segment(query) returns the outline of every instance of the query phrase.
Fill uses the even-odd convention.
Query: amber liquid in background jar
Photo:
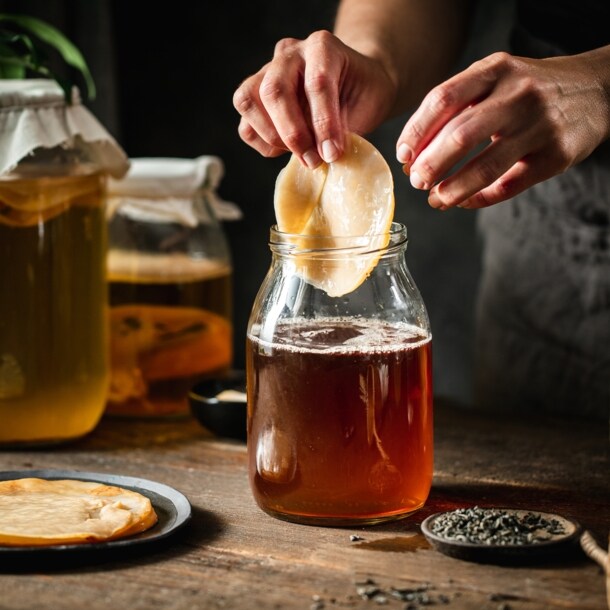
[[[232,365],[231,270],[229,265],[211,260],[198,260],[181,254],[151,255],[113,250],[108,257],[110,293],[111,380],[107,410],[109,414],[131,416],[157,416],[184,415],[189,412],[188,393],[197,380],[225,372]]]
[[[275,330],[273,344],[261,342],[258,328],[248,337],[247,368],[249,404],[248,435],[257,445],[250,448],[250,482],[256,500],[265,511],[275,516],[305,523],[341,525],[379,522],[409,513],[423,506],[431,486],[433,462],[432,375],[430,335],[414,326],[371,319],[362,321],[319,319],[280,323]]]
[[[28,178],[8,178],[0,180],[0,259],[2,266],[0,305],[0,445],[50,443],[80,437],[94,428],[103,412],[108,382],[107,353],[107,297],[105,275],[106,223],[103,207],[105,179],[101,173],[87,175]]]

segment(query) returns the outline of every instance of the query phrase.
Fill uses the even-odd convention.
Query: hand
[[[385,119],[396,98],[396,86],[380,61],[364,56],[342,43],[338,38],[326,31],[318,31],[305,40],[285,39],[277,43],[273,59],[258,72],[245,80],[235,92],[233,102],[241,117],[239,132],[241,139],[266,157],[275,157],[289,150],[297,155],[303,164],[311,168],[318,166],[323,158],[327,163],[336,160],[344,151],[344,137],[346,130],[361,134],[374,129]]]
[[[508,199],[535,184],[562,172],[584,159],[610,134],[610,90],[609,65],[610,46],[586,54],[540,60],[520,58],[503,53],[496,53],[480,61],[432,90],[406,124],[397,142],[397,155],[415,188],[430,189],[429,202],[432,207],[443,209],[451,207],[483,208]],[[454,166],[482,144],[487,146],[461,168],[451,172]]]

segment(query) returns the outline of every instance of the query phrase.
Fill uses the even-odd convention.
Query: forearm
[[[584,69],[590,70],[592,91],[591,102],[586,114],[586,119],[590,122],[595,122],[599,121],[599,125],[602,132],[602,142],[610,138],[610,45],[575,56],[577,59],[581,59],[584,65]]]
[[[342,41],[362,54],[380,61],[396,86],[396,100],[391,114],[398,114],[416,105],[431,88],[446,77],[455,63],[465,39],[472,2],[468,0],[342,0],[338,12],[334,32]]]

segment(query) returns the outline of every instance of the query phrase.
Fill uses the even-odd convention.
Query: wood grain
[[[19,561],[0,557],[0,609],[19,610],[124,608],[131,610],[208,608],[257,609],[407,608],[407,602],[391,598],[391,588],[427,588],[428,599],[436,608],[493,610],[606,609],[604,578],[598,567],[576,548],[572,555],[543,565],[500,566],[469,563],[447,557],[430,548],[418,527],[427,514],[460,506],[513,506],[557,512],[577,519],[601,541],[607,540],[610,523],[608,429],[601,424],[545,418],[523,420],[495,414],[485,415],[440,404],[435,415],[435,477],[431,497],[425,509],[401,521],[374,527],[337,529],[297,525],[271,518],[257,508],[249,492],[245,445],[215,438],[191,419],[151,422],[105,418],[90,437],[59,449],[0,452],[0,470],[44,469],[57,468],[136,476],[165,483],[184,493],[194,506],[191,525],[164,544],[111,554],[84,553],[75,558],[54,557],[52,561]],[[358,584],[371,579],[386,597],[386,604],[358,596]],[[356,533],[362,540],[350,540]]]

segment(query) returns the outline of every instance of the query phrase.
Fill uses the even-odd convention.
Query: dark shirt
[[[530,34],[560,49],[568,54],[575,54],[603,46],[610,45],[610,0],[516,0],[516,11],[518,23]]]

